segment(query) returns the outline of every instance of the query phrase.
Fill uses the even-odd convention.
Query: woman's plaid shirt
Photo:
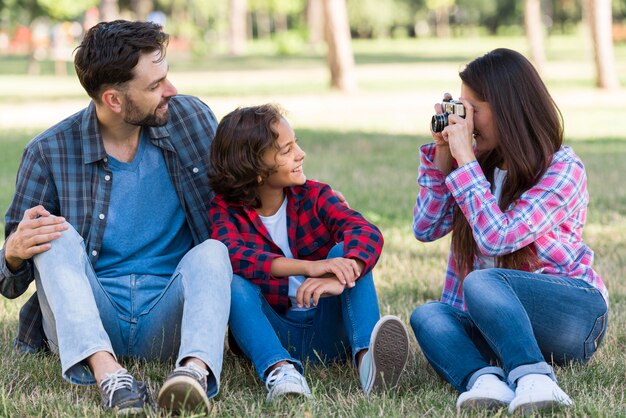
[[[608,292],[600,277],[592,268],[594,253],[581,239],[589,199],[584,165],[569,147],[564,146],[554,154],[551,164],[539,182],[520,196],[505,212],[501,211],[490,189],[490,185],[478,163],[474,161],[457,168],[446,177],[434,164],[435,145],[431,143],[420,147],[420,163],[418,181],[420,188],[414,209],[413,232],[418,240],[428,242],[441,238],[451,231],[454,205],[458,204],[472,227],[474,238],[481,253],[487,256],[499,256],[508,254],[528,245],[533,245],[542,267],[536,272],[546,274],[582,279],[599,290],[608,303]],[[441,301],[463,310],[465,306],[459,274],[453,258],[450,254]]]

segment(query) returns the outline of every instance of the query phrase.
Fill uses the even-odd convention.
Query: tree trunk
[[[288,23],[287,16],[284,14],[279,14],[275,13],[274,16],[274,20],[275,32],[277,33],[286,32],[288,29]]]
[[[229,17],[230,30],[229,31],[229,51],[231,55],[242,55],[245,49],[247,30],[247,0],[230,0]]]
[[[450,11],[448,6],[442,6],[435,11],[436,21],[436,36],[439,38],[448,38],[450,35],[449,17],[450,19],[449,11]]]
[[[542,15],[541,4],[541,0],[524,0],[525,12],[525,28],[530,50],[531,58],[538,72],[541,74],[545,71],[545,66],[546,60],[544,46],[544,29]]]
[[[331,87],[336,88],[348,93],[356,91],[356,84],[354,72],[354,60],[351,43],[351,38],[348,19],[346,0],[323,0],[325,23],[325,35],[328,46],[327,61],[329,66],[331,78]]]
[[[131,0],[131,8],[135,15],[135,19],[141,21],[146,21],[148,16],[153,10],[153,0]]]
[[[307,24],[309,31],[308,41],[311,46],[316,47],[324,40],[324,14],[322,0],[308,0],[306,12]]]
[[[619,87],[619,80],[615,68],[615,61],[613,48],[612,31],[612,4],[611,0],[584,0],[585,14],[587,18],[593,44],[596,73],[596,83],[597,87],[605,89],[615,89]]]
[[[266,11],[259,11],[261,10],[255,12],[255,18],[257,26],[257,35],[259,39],[269,39],[271,34],[271,19],[269,13]]]
[[[110,21],[115,20],[119,18],[119,6],[117,0],[101,0],[99,9],[100,11],[100,21]]]

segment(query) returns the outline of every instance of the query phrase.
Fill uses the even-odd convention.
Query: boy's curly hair
[[[209,171],[209,182],[214,191],[225,199],[229,203],[242,204],[257,208],[261,206],[258,190],[260,183],[274,172],[276,168],[267,166],[263,161],[264,152],[271,148],[278,150],[277,140],[278,134],[276,127],[285,112],[276,104],[265,104],[258,106],[238,108],[225,116],[219,123],[210,151],[211,167]]]

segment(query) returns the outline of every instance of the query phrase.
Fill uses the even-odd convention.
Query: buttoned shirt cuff
[[[26,281],[26,286],[17,286],[13,283],[11,286],[7,286],[7,283],[3,283],[0,286],[3,290],[8,288],[17,289],[17,292],[8,292],[3,291],[3,295],[10,298],[16,297],[20,295],[28,288],[29,279],[29,273],[32,268],[32,260],[26,260],[18,270],[14,272],[11,271],[8,266],[6,261],[4,248],[0,250],[0,283],[6,280],[11,282],[20,281]]]
[[[446,179],[446,184],[448,188],[458,202],[470,191],[476,191],[484,181],[488,185],[487,181],[479,164],[476,160],[474,160],[457,168],[448,175]]]

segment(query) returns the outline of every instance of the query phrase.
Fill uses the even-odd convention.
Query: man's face
[[[168,66],[166,59],[159,61],[161,56],[159,51],[142,54],[137,64],[133,70],[134,78],[128,82],[125,90],[123,91],[122,112],[123,119],[126,123],[138,126],[161,126],[166,124],[169,118],[168,105],[170,99],[177,94],[177,89],[167,80]]]

